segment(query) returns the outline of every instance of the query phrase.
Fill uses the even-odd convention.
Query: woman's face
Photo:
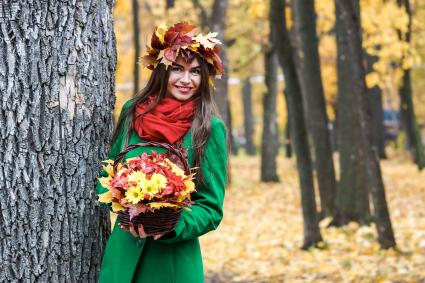
[[[198,92],[200,86],[201,80],[201,68],[198,59],[194,58],[189,64],[180,57],[178,57],[176,61],[170,67],[170,74],[167,86],[167,97],[173,97],[176,99],[183,101],[189,100],[191,98]]]

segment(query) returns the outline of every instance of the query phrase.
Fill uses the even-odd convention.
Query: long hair
[[[196,172],[195,179],[196,184],[199,185],[203,182],[202,170],[202,166],[201,162],[203,158],[206,144],[211,132],[211,115],[219,116],[216,105],[212,97],[212,92],[209,83],[210,68],[208,64],[202,57],[196,55],[191,58],[197,58],[200,65],[201,73],[201,79],[198,91],[193,98],[196,102],[194,117],[191,128],[192,142],[192,146],[194,154],[194,167],[198,168]],[[146,86],[131,99],[130,106],[126,109],[122,113],[112,136],[110,144],[112,145],[120,133],[126,128],[127,132],[123,134],[125,138],[125,146],[127,146],[133,122],[135,109],[138,104],[146,101],[150,96],[155,95],[155,101],[145,110],[144,114],[148,113],[153,110],[156,106],[167,94],[167,86],[170,74],[170,68],[166,68],[164,64],[159,64],[153,71]]]

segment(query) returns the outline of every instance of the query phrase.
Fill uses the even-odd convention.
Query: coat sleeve
[[[117,136],[107,156],[107,159],[112,159],[114,160],[121,150],[122,141],[124,137],[125,130],[125,126],[124,126]],[[100,184],[99,180],[97,178],[96,187],[96,195],[98,195],[107,192],[108,190]],[[126,110],[130,105],[130,101],[127,101],[123,106],[119,118],[120,119],[124,118],[124,110]],[[102,169],[99,173],[99,177],[107,177],[108,175],[106,171]],[[111,204],[106,204],[102,203],[102,205],[112,211]]]
[[[227,160],[226,133],[224,125],[222,121],[215,118],[211,123],[211,133],[206,146],[204,157],[202,163],[202,170],[204,181],[202,185],[197,188],[197,192],[192,194],[192,199],[195,203],[190,208],[190,210],[183,210],[179,220],[174,231],[158,239],[158,241],[168,243],[173,243],[195,238],[217,228],[223,217],[223,205],[226,181]]]

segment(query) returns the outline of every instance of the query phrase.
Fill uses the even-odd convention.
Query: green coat
[[[223,122],[216,117],[211,116],[211,134],[206,146],[204,158],[202,162],[202,170],[205,185],[198,187],[196,192],[192,194],[192,199],[195,203],[189,211],[184,209],[173,233],[165,239],[153,240],[152,236],[145,239],[137,238],[120,228],[116,222],[112,233],[107,243],[99,276],[99,283],[128,283],[132,282],[155,283],[195,283],[204,282],[202,259],[198,237],[217,228],[223,216],[223,206],[226,178],[226,165],[227,161],[225,128]],[[115,159],[116,155],[124,148],[124,135],[120,134],[114,143],[107,158]],[[192,138],[189,130],[184,139],[184,147],[188,149],[189,164],[193,164]],[[164,152],[162,148],[145,147],[135,149],[127,154],[126,157],[133,157],[152,150],[159,152]],[[143,141],[133,129],[130,136],[129,145]],[[97,194],[107,191],[98,182],[96,190]],[[123,107],[129,107],[129,101]],[[105,172],[101,171],[103,177]]]

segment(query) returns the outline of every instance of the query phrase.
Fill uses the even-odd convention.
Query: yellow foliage
[[[373,88],[373,87],[378,85],[379,83],[379,74],[376,72],[371,72],[366,75],[366,84],[368,88]]]
[[[334,1],[314,1],[317,18],[316,25],[317,31],[319,35],[324,34],[331,32],[334,27],[335,23],[335,12]]]
[[[248,13],[251,17],[252,18],[256,20],[266,20],[268,17],[268,8],[267,1],[261,0],[251,0],[251,4],[249,8]]]
[[[383,89],[389,86],[385,83],[391,78],[397,84],[401,77],[402,72],[397,69],[410,68],[413,62],[414,52],[411,45],[405,41],[405,36],[408,26],[408,16],[403,7],[399,7],[396,0],[386,1],[381,0],[377,1],[361,0],[361,19],[363,31],[363,45],[368,54],[375,56],[380,60],[374,64],[373,68],[375,73],[368,79]]]

